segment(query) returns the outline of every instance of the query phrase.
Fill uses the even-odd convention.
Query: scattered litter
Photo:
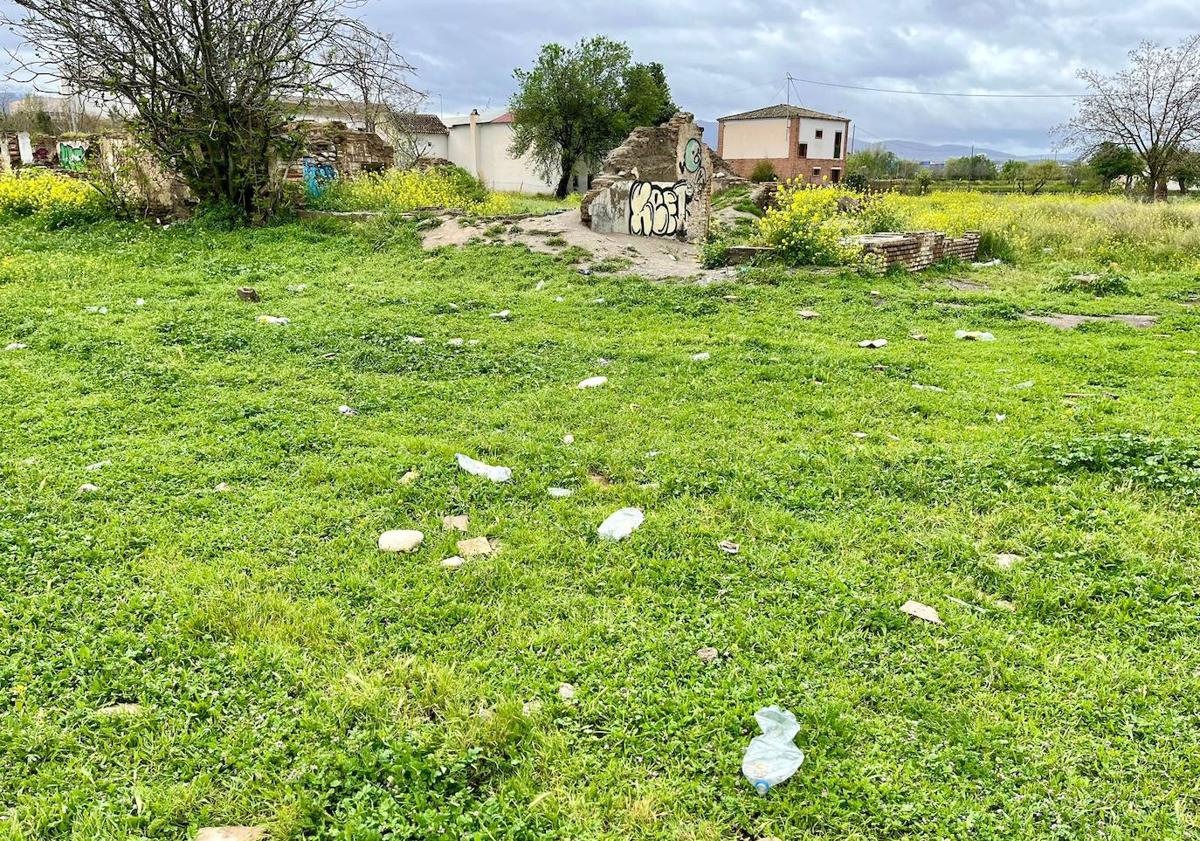
[[[447,345],[455,347],[462,347],[465,343],[464,339],[455,337],[457,338],[452,338],[447,341]]]
[[[971,263],[971,268],[988,268],[1002,265],[1002,259],[996,258],[989,261],[983,262],[975,262]]]
[[[237,295],[239,299],[249,302],[261,302],[261,297],[257,290],[251,287],[237,287]]]
[[[718,659],[719,653],[716,648],[707,646],[701,648],[696,651],[696,655],[703,663],[710,663]]]
[[[476,346],[480,344],[480,340],[474,339],[467,341],[467,345],[470,346]]]
[[[27,349],[27,345],[18,342],[14,342],[6,345],[5,350],[8,351],[18,351]]]
[[[449,310],[455,311],[459,310],[459,304],[451,302],[447,306]]]
[[[84,469],[87,471],[92,472],[100,470],[112,464],[111,460],[104,460],[99,462],[87,465]]]
[[[730,555],[735,555],[740,552],[740,548],[739,544],[725,539],[718,544],[718,548],[723,552]]]
[[[424,536],[422,532],[415,530],[391,530],[381,534],[378,541],[378,546],[381,551],[395,553],[407,553],[415,550],[423,543]]]
[[[700,352],[692,355],[691,359],[694,361],[701,362],[710,360],[711,354],[707,352]]]
[[[868,438],[868,434],[860,431],[856,431],[851,433],[852,437],[861,440]]]
[[[535,291],[541,291],[545,288],[546,284],[545,280],[539,280],[535,287]]]
[[[410,336],[406,336],[406,341],[411,344],[419,345],[423,345],[425,343],[425,339],[421,337],[409,335]]]
[[[765,796],[771,788],[782,783],[791,777],[804,761],[804,754],[794,745],[793,740],[799,732],[799,724],[793,714],[775,705],[758,710],[754,716],[762,731],[761,735],[754,737],[747,748],[742,763],[742,772],[760,796]]]
[[[1004,423],[1007,419],[1007,414],[998,413],[993,417],[997,423]]]
[[[912,600],[910,600],[901,606],[901,611],[908,615],[925,621],[930,623],[939,625],[943,624],[936,609]]]
[[[957,330],[954,335],[956,339],[986,342],[996,341],[994,335],[989,332]]]
[[[945,393],[945,389],[937,386],[920,384],[918,383],[913,383],[911,387],[915,390],[928,391],[939,393]]]
[[[218,493],[227,493],[231,491],[231,486],[225,482],[221,482],[215,486],[214,491]]]
[[[582,276],[590,276],[592,273],[591,267],[584,267],[578,268],[577,273]]]
[[[85,483],[80,486],[78,490],[79,493],[88,494],[94,493],[98,492],[99,488],[95,485],[90,483]]]
[[[86,308],[87,313],[99,314],[103,315],[108,314],[108,308],[105,306],[90,306]]]
[[[409,485],[416,481],[421,475],[419,471],[415,470],[409,470],[401,477],[400,482],[401,485]]]
[[[96,714],[103,717],[113,717],[138,714],[142,711],[141,705],[136,703],[119,703],[102,707],[96,710]]]
[[[801,310],[796,313],[800,317],[807,320],[818,318],[820,315],[817,311],[811,310]]]
[[[1019,383],[1013,386],[1014,390],[1025,390],[1029,389],[1034,388],[1035,382],[1031,380]]]
[[[459,556],[452,556],[441,561],[440,565],[444,568],[449,569],[457,569],[461,567],[466,563],[465,559]]]
[[[343,416],[356,416],[359,414],[357,410],[347,405],[344,404],[338,407],[338,412]]]
[[[611,361],[605,358],[601,357],[596,359],[596,364],[602,367],[610,366]]]
[[[661,455],[661,451],[655,450],[651,450],[646,453],[646,458],[655,458]]]
[[[145,304],[145,300],[142,298],[137,298],[135,302],[135,306],[139,307],[143,307]]]
[[[872,340],[865,340],[858,343],[859,348],[880,349],[888,345],[888,341],[885,339],[876,339]]]
[[[644,514],[639,508],[628,507],[619,510],[612,514],[600,525],[597,531],[599,537],[606,540],[619,541],[626,538],[644,522]]]
[[[563,296],[556,296],[554,300],[560,303],[565,301],[563,300],[565,300]]]
[[[1024,560],[1024,556],[1008,553],[1000,553],[995,556],[996,565],[1003,570],[1008,570],[1018,563]]]
[[[568,434],[563,437],[562,442],[565,445],[573,445],[575,441],[575,438],[573,434]]]
[[[561,683],[557,690],[559,697],[564,701],[572,701],[575,696],[575,689],[570,683]]]
[[[489,314],[489,317],[498,319],[505,320],[509,319],[511,315],[511,310],[505,309],[498,312]]]
[[[488,538],[480,536],[475,538],[461,540],[457,542],[456,547],[462,557],[468,558],[478,556],[490,555],[494,550],[492,545]]]
[[[572,490],[560,487],[549,487],[547,490],[548,495],[553,498],[566,498],[572,496],[573,492]]]
[[[607,303],[604,297],[598,297],[600,298],[593,299],[592,303],[601,305]]]
[[[279,317],[265,314],[263,315],[259,315],[256,320],[259,323],[284,326],[289,324],[290,320],[285,317]]]
[[[608,381],[607,377],[599,376],[588,378],[579,383],[577,387],[579,389],[586,389],[598,387],[605,385]]]
[[[735,295],[729,294],[723,296],[723,299],[728,302],[735,302],[741,299]]]
[[[499,466],[492,466],[459,453],[456,457],[457,463],[462,470],[472,475],[485,477],[495,483],[501,483],[509,481],[512,476],[511,468]]]
[[[307,288],[307,284],[301,283],[299,284],[291,284],[286,287],[286,291],[293,293],[299,293],[304,292]]]
[[[468,531],[469,525],[469,515],[447,515],[443,517],[442,522],[443,527],[447,530],[456,530],[464,533]]]
[[[908,336],[912,340],[922,342],[927,341],[927,337],[923,334],[919,333],[913,333]]]

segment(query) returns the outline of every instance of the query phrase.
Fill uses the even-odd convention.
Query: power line
[[[791,81],[820,86],[871,92],[909,95],[951,97],[960,98],[1013,98],[1036,99],[1053,99],[1068,98],[1072,99],[1087,98],[1090,94],[1030,94],[1008,93],[970,93],[925,91],[890,89],[817,81],[792,77],[788,74]]]

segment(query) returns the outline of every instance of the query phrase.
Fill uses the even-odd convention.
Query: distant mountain
[[[855,137],[853,152],[880,145],[903,159],[923,162],[944,163],[948,158],[967,157],[972,153],[972,147],[968,145],[950,144],[935,145],[915,141],[899,140],[886,140],[878,142],[869,142]],[[1001,162],[1009,160],[1036,161],[1054,158],[1053,154],[1047,153],[1023,156],[977,145],[974,149],[975,154],[982,154],[994,161]]]

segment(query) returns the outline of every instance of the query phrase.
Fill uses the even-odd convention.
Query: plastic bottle
[[[763,733],[751,740],[743,758],[742,769],[744,775],[760,796],[765,796],[769,790],[790,778],[802,764],[805,755],[794,745],[793,740],[800,730],[794,714],[775,705],[758,710],[754,715]]]

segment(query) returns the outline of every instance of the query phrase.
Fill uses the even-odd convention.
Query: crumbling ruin
[[[394,165],[395,150],[375,133],[349,129],[343,122],[325,123],[302,123],[298,126],[305,138],[303,150],[287,171],[287,180],[304,182],[309,195],[320,195],[324,184],[330,180],[358,175],[363,173],[380,172]]]
[[[958,239],[941,232],[927,231],[926,232],[880,233],[851,237],[850,241],[861,246],[865,254],[878,256],[883,260],[886,267],[901,266],[911,272],[921,271],[943,260],[954,259],[970,262],[976,259],[982,236],[976,232],[968,232]]]
[[[624,143],[607,156],[602,169],[581,204],[582,221],[595,232],[653,237],[672,237],[691,242],[703,240],[707,234],[710,219],[713,163],[711,152],[702,140],[703,130],[695,124],[692,114],[681,112],[663,125],[635,129]]]

